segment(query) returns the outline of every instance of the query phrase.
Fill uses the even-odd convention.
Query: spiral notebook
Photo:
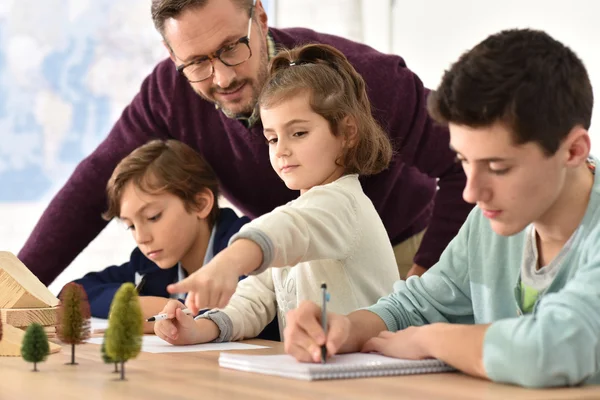
[[[357,353],[337,355],[329,359],[326,364],[300,363],[291,356],[287,355],[249,355],[226,353],[221,353],[219,359],[219,365],[225,368],[303,380],[316,380],[339,379],[385,376],[450,372],[456,370],[438,359],[416,360],[397,359],[370,353]]]

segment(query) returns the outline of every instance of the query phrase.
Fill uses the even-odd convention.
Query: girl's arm
[[[360,238],[357,215],[357,202],[352,191],[327,185],[313,188],[290,205],[279,207],[244,226],[239,233],[232,237],[230,246],[218,254],[206,265],[183,280],[167,287],[169,293],[187,293],[186,306],[194,312],[204,308],[224,308],[236,290],[238,279],[241,275],[259,274],[269,267],[277,267],[292,266],[304,261],[320,259],[346,259],[354,250],[355,244]]]
[[[262,260],[252,257],[253,267],[249,262],[245,269],[245,273],[259,273],[270,267],[282,267],[295,265],[302,262],[320,259],[345,259],[352,253],[355,244],[360,238],[360,230],[358,225],[357,212],[358,202],[351,191],[333,186],[324,186],[313,188],[289,205],[279,207],[244,226],[231,240],[234,246],[241,239],[247,239],[255,243],[261,250]]]
[[[277,307],[272,276],[270,270],[263,273],[248,277],[240,281],[234,294],[225,308],[212,310],[204,314],[201,318],[208,318],[218,325],[220,333],[217,342],[241,340],[255,337],[275,318]]]

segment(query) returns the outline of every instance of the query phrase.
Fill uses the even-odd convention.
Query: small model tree
[[[43,327],[37,323],[31,323],[28,327],[24,336],[21,349],[21,353],[24,360],[28,362],[32,362],[34,365],[33,371],[37,373],[37,363],[45,360],[48,355],[50,350],[49,347],[48,339]]]
[[[105,331],[103,342],[101,346],[101,353],[103,361],[107,364],[115,363],[114,364],[114,369],[113,373],[117,373],[119,372],[118,367],[118,363],[111,358],[106,352],[106,333]]]
[[[86,293],[82,286],[73,282],[65,286],[60,295],[60,301],[58,313],[58,319],[57,334],[60,340],[64,343],[71,344],[71,360],[70,365],[76,365],[75,358],[75,345],[82,343],[90,337],[90,316],[91,318],[90,308]]]
[[[125,380],[125,374],[124,363],[130,359],[135,358],[141,350],[141,346],[143,331],[143,323],[142,314],[137,291],[132,283],[125,283],[119,289],[115,295],[111,307],[108,327],[106,333],[106,354],[115,361],[120,363],[121,380]]]

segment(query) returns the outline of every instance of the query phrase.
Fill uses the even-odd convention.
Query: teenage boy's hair
[[[587,130],[590,126],[593,106],[593,92],[587,72],[582,62],[573,51],[544,32],[527,29],[515,29],[503,31],[490,36],[460,57],[445,73],[437,90],[428,97],[428,109],[431,116],[440,123],[450,123],[475,127],[485,127],[498,122],[503,124],[512,132],[516,145],[531,142],[538,143],[548,156],[554,154],[562,141],[575,126],[580,125]]]
[[[218,182],[215,174],[204,158],[186,144],[175,140],[152,140],[136,149],[123,159],[117,166],[107,184],[108,209],[102,216],[106,221],[120,216],[121,198],[124,189],[130,181],[141,191],[151,194],[170,193],[180,198],[183,202],[186,210],[190,212],[202,205],[197,203],[196,195],[206,190],[210,190],[214,197],[214,203],[208,218],[209,226],[213,226],[218,216],[219,209],[217,200],[218,196]]]
[[[357,126],[357,134],[355,139],[337,162],[344,167],[346,173],[357,173],[363,175],[375,174],[387,168],[393,155],[392,147],[387,135],[372,116],[371,105],[366,92],[364,81],[342,53],[333,47],[321,44],[311,44],[281,52],[270,61],[270,76],[259,97],[259,108],[268,109],[280,102],[308,92],[311,109],[327,120],[334,135],[347,135],[340,123],[347,117],[353,118]]]

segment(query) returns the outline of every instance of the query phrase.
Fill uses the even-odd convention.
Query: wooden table
[[[343,399],[452,399],[456,400],[481,399],[515,400],[522,399],[600,399],[600,386],[591,386],[567,389],[531,390],[505,385],[496,384],[455,373],[309,382],[235,371],[219,368],[217,361],[219,352],[171,353],[154,354],[142,353],[135,359],[126,364],[126,381],[117,380],[117,374],[111,373],[113,365],[104,364],[101,359],[99,345],[85,344],[76,347],[77,366],[64,365],[70,360],[70,347],[64,346],[61,353],[51,355],[46,362],[39,364],[40,373],[30,372],[33,366],[19,358],[0,357],[0,399],[86,399],[119,399],[224,399],[315,399],[320,400]],[[272,348],[243,352],[247,354],[281,354],[284,346],[280,343],[252,339],[249,343],[266,345]]]

